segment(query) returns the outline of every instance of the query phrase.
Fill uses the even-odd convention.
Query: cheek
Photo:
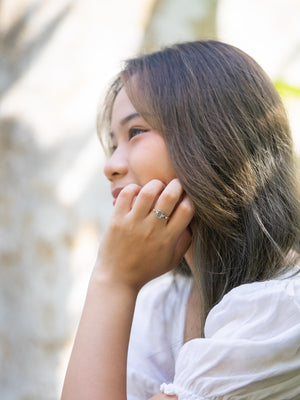
[[[165,183],[169,182],[176,177],[176,174],[170,159],[163,139],[160,137],[159,139],[155,138],[145,141],[135,148],[135,150],[132,154],[131,161],[132,168],[137,176],[142,180],[142,185],[152,179],[159,179]]]

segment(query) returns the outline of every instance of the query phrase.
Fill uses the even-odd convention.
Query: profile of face
[[[157,179],[166,184],[176,177],[175,171],[170,159],[164,138],[160,133],[152,128],[138,113],[130,101],[123,87],[115,99],[112,110],[110,139],[112,148],[112,154],[104,168],[104,172],[111,185],[112,195],[116,199],[122,188],[129,184],[133,183],[142,187],[148,182],[153,179]]]

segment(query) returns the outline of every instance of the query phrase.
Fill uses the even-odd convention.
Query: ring
[[[165,215],[163,211],[155,209],[156,208],[153,208],[153,212],[155,213],[157,218],[159,219],[163,219],[167,220],[170,218],[166,215]]]

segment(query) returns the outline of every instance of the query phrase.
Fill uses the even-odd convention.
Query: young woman
[[[298,267],[300,250],[300,208],[292,141],[286,115],[279,97],[270,80],[253,59],[234,47],[215,41],[201,41],[175,45],[158,52],[128,61],[108,92],[100,125],[101,130],[109,130],[107,143],[112,154],[104,169],[111,186],[115,208],[100,247],[97,261],[89,285],[86,301],[66,376],[62,399],[97,399],[124,400],[161,399],[198,400],[261,399],[284,400],[300,398],[300,276]],[[174,269],[180,274],[169,274],[142,290],[136,303],[138,292],[147,282]],[[128,365],[128,396],[126,392],[126,370],[128,346],[135,304],[136,308],[131,336]],[[182,271],[189,271],[190,277],[181,276]]]

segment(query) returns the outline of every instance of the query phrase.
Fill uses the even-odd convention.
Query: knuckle
[[[150,181],[145,185],[146,187],[149,186],[153,189],[154,188],[158,190],[162,190],[165,186],[163,182],[157,179],[154,179]]]
[[[158,179],[154,179],[150,181],[152,183],[157,185],[161,185],[159,186],[163,185],[162,181],[161,181]]]
[[[154,196],[153,194],[154,193],[150,191],[150,188],[147,188],[143,190],[140,193],[140,197],[144,200],[152,200]]]
[[[171,184],[175,187],[180,188],[181,190],[182,186],[181,183],[178,178],[173,179],[170,183]]]
[[[156,179],[154,179],[145,184],[140,193],[140,195],[143,199],[147,199],[151,200],[157,193],[163,190],[164,186],[163,182],[160,181]]]
[[[176,193],[170,191],[166,191],[168,192],[165,192],[163,196],[165,201],[169,202],[173,202],[177,201],[178,197],[176,194]]]

